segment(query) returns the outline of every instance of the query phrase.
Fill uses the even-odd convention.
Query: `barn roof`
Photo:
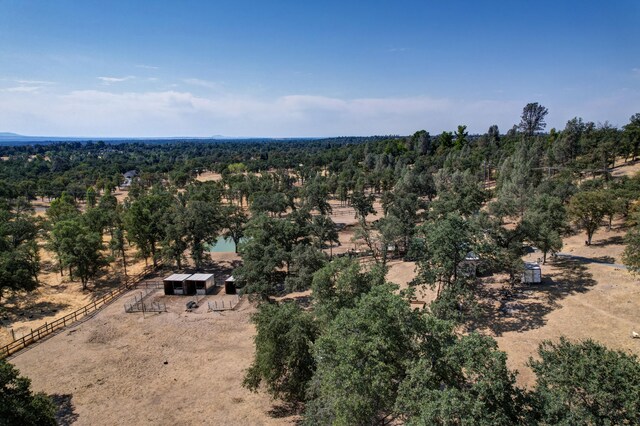
[[[190,281],[206,281],[213,277],[215,275],[211,274],[197,273],[192,275],[187,279]]]
[[[165,278],[164,281],[183,281],[187,279],[192,275],[190,274],[173,274],[168,277]]]
[[[536,262],[525,262],[525,266],[524,264],[525,269],[530,270],[539,270],[541,269],[540,265]]]

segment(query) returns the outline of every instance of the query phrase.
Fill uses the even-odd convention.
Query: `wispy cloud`
[[[190,85],[202,87],[213,90],[220,90],[223,86],[219,83],[215,82],[196,78],[189,78],[187,79],[183,79],[183,82]]]
[[[159,67],[150,65],[140,64],[135,66],[137,67],[136,68],[152,70],[156,70],[160,68]]]
[[[1,80],[17,84],[17,85],[0,90],[4,92],[27,93],[38,93],[42,89],[50,86],[56,84],[56,83],[49,81],[40,80],[18,79],[3,79]]]
[[[51,85],[55,84],[55,82],[39,80],[31,80],[19,79],[14,81],[18,83],[25,85],[41,85],[39,86],[46,85]]]
[[[22,85],[20,86],[12,87],[4,89],[4,91],[9,92],[33,93],[37,92],[43,87],[39,86],[32,86]]]
[[[106,85],[116,83],[122,82],[134,79],[136,77],[134,76],[117,77],[99,76],[101,77],[96,77],[100,80]]]
[[[633,68],[632,71],[633,74],[637,76],[640,76],[640,68]]]

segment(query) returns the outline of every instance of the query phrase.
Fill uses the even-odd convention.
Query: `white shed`
[[[541,283],[541,269],[540,265],[536,262],[525,262],[524,269],[521,282],[529,284],[536,283]]]
[[[196,294],[203,295],[207,294],[215,285],[214,280],[214,274],[197,273],[192,275],[186,280],[188,288],[192,282],[195,286]]]

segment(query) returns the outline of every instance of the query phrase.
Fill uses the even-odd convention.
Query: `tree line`
[[[481,259],[481,273],[507,273],[514,285],[522,271],[524,250],[532,245],[540,250],[544,259],[562,249],[562,237],[576,230],[584,231],[587,245],[601,226],[611,227],[615,218],[622,218],[628,231],[624,261],[632,271],[640,271],[639,177],[613,177],[612,168],[620,161],[635,160],[638,154],[640,113],[621,129],[571,119],[563,130],[544,133],[547,108],[533,102],[524,107],[520,123],[502,135],[495,124],[483,135],[469,135],[464,125],[434,137],[422,129],[411,136],[312,141],[142,144],[66,143],[43,146],[0,148],[0,291],[35,289],[40,268],[39,244],[53,253],[59,273],[81,281],[84,289],[111,264],[126,270],[129,247],[135,248],[136,256],[154,264],[162,260],[179,268],[207,266],[209,249],[221,235],[233,240],[244,263],[233,273],[246,292],[262,301],[257,317],[256,358],[245,382],[252,390],[264,383],[273,395],[305,406],[305,417],[311,423],[370,423],[390,416],[417,424],[447,424],[445,418],[480,419],[488,424],[539,422],[574,424],[575,419],[629,419],[634,407],[626,393],[604,408],[588,403],[596,398],[594,388],[584,401],[574,401],[576,383],[562,383],[561,372],[600,362],[621,370],[619,380],[637,389],[637,382],[622,373],[638,368],[636,359],[592,343],[546,342],[539,350],[542,361],[531,365],[538,375],[538,387],[532,392],[518,388],[493,340],[479,335],[458,336],[455,327],[473,316],[477,291],[474,278],[463,266],[469,256]],[[398,294],[383,278],[391,255],[418,262],[418,274],[412,285],[429,285],[437,291],[437,298],[424,313],[409,310],[410,294]],[[363,270],[356,261],[333,258],[332,248],[339,243],[338,225],[332,221],[330,200],[353,208],[357,222],[353,233],[373,261],[371,270]],[[312,307],[305,310],[292,303],[274,304],[271,296],[312,288]],[[122,202],[114,195],[127,170],[138,171]],[[34,216],[32,203],[37,197],[52,199],[44,217]],[[198,182],[195,178],[205,170],[220,173],[221,181]],[[586,353],[573,364],[561,364],[566,355]]]

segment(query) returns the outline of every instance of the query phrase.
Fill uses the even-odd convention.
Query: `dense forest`
[[[622,218],[628,230],[624,259],[630,271],[640,272],[640,177],[614,177],[613,167],[637,160],[640,143],[640,112],[621,128],[574,118],[562,129],[545,129],[546,107],[533,103],[524,106],[520,122],[504,133],[493,124],[483,135],[470,135],[464,125],[434,136],[424,130],[406,136],[265,142],[253,141],[171,142],[161,144],[78,142],[0,148],[0,305],[3,293],[37,288],[41,246],[53,254],[58,272],[78,280],[83,287],[118,263],[126,267],[129,247],[147,262],[204,268],[211,260],[206,254],[221,234],[234,240],[243,262],[233,275],[260,307],[254,319],[257,330],[255,359],[243,382],[248,389],[264,391],[291,404],[302,413],[306,424],[487,424],[636,424],[640,422],[640,363],[636,357],[592,342],[563,340],[543,343],[531,365],[538,379],[535,389],[520,388],[495,340],[465,327],[474,315],[476,278],[462,270],[462,262],[471,252],[481,258],[480,274],[504,273],[516,284],[523,269],[522,257],[531,246],[540,250],[544,262],[562,248],[563,236],[581,231],[589,245],[596,230]],[[387,263],[392,256],[417,261],[418,269],[413,285],[430,285],[438,296],[425,311],[411,310],[412,289],[400,291],[385,279]],[[339,226],[332,221],[330,199],[353,207],[358,220],[356,236],[366,247],[367,263],[355,258],[333,256],[330,249],[338,240]],[[273,296],[312,289],[311,303],[275,302]],[[33,200],[51,201],[44,217],[34,215]],[[203,182],[195,179],[204,172],[220,173],[220,180]],[[112,193],[121,185],[128,185],[128,197],[120,202]],[[375,213],[374,223],[365,219]]]

